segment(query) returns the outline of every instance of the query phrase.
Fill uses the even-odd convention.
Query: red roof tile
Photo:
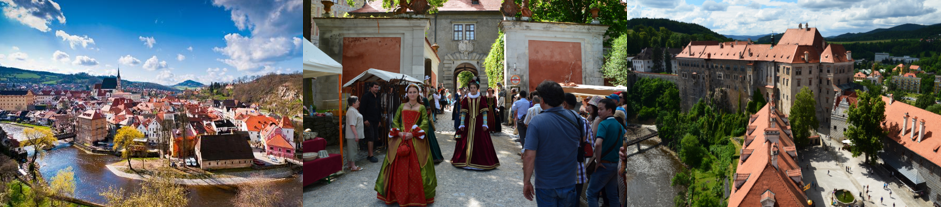
[[[273,146],[277,147],[290,149],[294,149],[294,147],[280,134],[275,134],[275,135],[268,139],[266,142],[268,146]]]
[[[739,162],[736,172],[736,180],[744,176],[741,175],[749,175],[747,179],[741,183],[741,188],[733,189],[729,198],[729,206],[759,206],[764,194],[769,190],[776,194],[775,198],[778,206],[806,206],[807,197],[801,189],[800,183],[795,182],[789,175],[800,175],[796,170],[801,169],[786,151],[795,145],[785,131],[789,126],[784,125],[786,117],[776,111],[772,112],[770,108],[771,104],[767,104],[756,114],[760,115],[750,124],[758,127],[752,135],[757,135],[753,143],[743,147],[743,151],[751,151],[749,157],[743,162]],[[778,142],[774,143],[768,140],[769,137],[763,134],[767,131],[772,132],[780,132]],[[770,129],[772,116],[775,120],[775,127]]]
[[[883,127],[887,132],[888,139],[898,142],[901,146],[905,147],[937,165],[941,165],[941,154],[935,151],[936,147],[941,145],[941,140],[936,135],[941,132],[941,127],[937,127],[941,122],[941,115],[936,114],[914,106],[909,105],[903,102],[896,101],[889,105],[891,100],[887,97],[881,97],[885,103],[885,121]],[[922,123],[924,123],[924,130],[921,142],[917,142],[920,133],[920,128]],[[911,133],[913,117],[917,118],[915,134]],[[904,118],[907,114],[909,118],[904,131],[902,129],[905,124]],[[908,138],[913,136],[913,139]]]

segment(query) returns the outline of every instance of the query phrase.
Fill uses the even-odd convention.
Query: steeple
[[[121,91],[121,83],[120,68],[118,68],[117,72],[116,83],[117,81],[115,90]]]

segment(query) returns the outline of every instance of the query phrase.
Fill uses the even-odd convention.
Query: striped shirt
[[[579,118],[582,120],[583,125],[582,127],[584,132],[585,140],[590,146],[594,146],[593,133],[591,129],[591,125],[587,121],[586,119],[578,115],[577,111],[569,110],[572,112]],[[587,182],[588,180],[586,173],[585,160],[580,160],[577,164],[577,169],[576,178],[577,176],[576,184],[582,184]],[[578,149],[579,153],[583,153],[582,149]],[[580,147],[582,146],[577,146]]]

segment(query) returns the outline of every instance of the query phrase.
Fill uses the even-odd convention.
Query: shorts
[[[374,127],[373,123],[379,123],[370,121],[370,126],[365,126],[364,128],[364,132],[365,138],[362,140],[368,141],[366,142],[370,141],[375,142],[377,139],[378,128],[376,127]]]

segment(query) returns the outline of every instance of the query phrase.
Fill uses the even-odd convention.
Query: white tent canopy
[[[405,81],[410,82],[418,83],[422,83],[422,81],[413,77],[403,74],[391,72],[386,71],[373,68],[370,68],[359,75],[355,77],[343,85],[343,87],[348,87],[357,81],[362,81],[366,82],[379,80],[390,81],[394,79],[401,79],[404,77]]]
[[[304,45],[303,61],[304,66],[303,67],[304,72],[303,75],[304,78],[309,78],[330,75],[342,74],[342,66],[318,48],[308,41],[302,41]]]

